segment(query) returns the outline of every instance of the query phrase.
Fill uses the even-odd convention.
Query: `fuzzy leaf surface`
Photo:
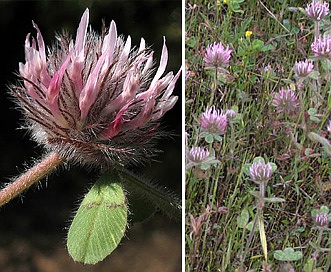
[[[69,229],[68,236],[67,245],[69,253],[74,260],[86,264],[94,264],[102,260],[116,249],[124,235],[127,224],[127,216],[128,210],[125,195],[118,175],[115,171],[101,176],[86,195],[81,204],[77,212]]]

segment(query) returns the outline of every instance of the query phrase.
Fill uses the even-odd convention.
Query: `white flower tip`
[[[77,30],[75,46],[77,51],[81,51],[84,47],[87,28],[89,20],[89,10],[87,7],[83,14],[80,21],[79,26]]]
[[[89,10],[90,9],[86,8],[81,18],[80,25],[83,21],[87,21],[88,23],[89,19]]]
[[[144,38],[141,38],[140,44],[138,52],[140,52],[144,50],[146,46],[146,44]]]
[[[110,33],[112,34],[110,35],[111,37],[115,36],[116,39],[117,37],[117,30],[116,23],[112,20],[110,25],[109,32]]]
[[[124,47],[123,51],[122,56],[125,56],[127,59],[128,54],[129,55],[131,48],[131,38],[132,37],[128,36],[126,41]]]

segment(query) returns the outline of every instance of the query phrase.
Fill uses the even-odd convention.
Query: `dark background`
[[[71,167],[69,171],[65,170],[59,171],[29,190],[0,209],[0,271],[5,272],[13,271],[17,272],[40,271],[45,272],[68,271],[110,271],[114,272],[127,271],[181,271],[181,223],[175,222],[160,214],[144,222],[131,226],[118,249],[103,262],[94,266],[86,266],[76,263],[68,256],[65,245],[66,232],[73,214],[84,194],[93,183],[96,174],[78,167]],[[18,62],[24,62],[24,43],[26,34],[30,32],[35,37],[36,33],[32,25],[32,20],[37,23],[42,33],[46,45],[51,45],[54,41],[55,32],[60,32],[64,27],[75,38],[80,18],[86,7],[90,8],[90,23],[95,31],[101,32],[102,18],[108,27],[112,19],[116,22],[118,33],[132,38],[132,44],[139,45],[140,38],[144,37],[147,44],[153,47],[158,64],[163,42],[162,36],[166,36],[169,53],[169,61],[167,70],[176,73],[181,65],[181,1],[31,1],[27,2],[9,1],[1,1],[0,6],[0,37],[1,43],[0,64],[0,122],[1,126],[0,143],[0,186],[4,185],[9,178],[19,174],[29,165],[42,154],[42,150],[30,139],[26,131],[17,129],[21,123],[21,114],[16,110],[8,92],[8,85],[18,80],[14,73],[18,71]],[[160,160],[139,170],[181,195],[181,97],[180,98],[175,107],[165,115],[162,124],[176,136],[160,141],[159,148],[165,151],[156,160]],[[181,78],[175,89],[176,95],[181,95]]]

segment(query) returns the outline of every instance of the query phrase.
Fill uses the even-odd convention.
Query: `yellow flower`
[[[246,38],[249,38],[253,33],[253,32],[249,30],[248,29],[245,33]]]
[[[224,3],[227,3],[229,1],[227,0],[223,0]]]

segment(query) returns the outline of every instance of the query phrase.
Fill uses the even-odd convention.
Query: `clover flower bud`
[[[250,166],[249,173],[252,179],[255,183],[267,182],[271,177],[272,173],[273,175],[273,170],[271,165],[272,164],[259,161],[254,163]]]
[[[329,5],[327,2],[323,2],[319,0],[313,0],[309,5],[308,3],[305,9],[308,17],[316,21],[320,21],[321,20],[328,15],[329,9]]]
[[[229,119],[233,119],[236,118],[236,117],[238,114],[235,110],[231,109],[227,109],[229,110],[226,110],[226,115]]]
[[[199,163],[203,162],[206,158],[208,158],[210,154],[208,150],[209,149],[201,148],[203,147],[198,147],[194,146],[193,148],[192,146],[188,154],[188,160],[195,163]]]
[[[327,227],[329,223],[329,210],[327,206],[321,206],[320,209],[315,209],[311,212],[312,218],[316,226],[321,227]]]
[[[233,51],[228,44],[225,48],[220,41],[218,44],[216,41],[212,44],[207,46],[204,58],[205,63],[207,66],[218,67],[227,67],[230,61],[231,55]]]
[[[88,28],[90,10],[86,9],[82,16],[77,32],[75,41],[66,34],[59,35],[55,46],[46,50],[41,32],[34,22],[33,26],[37,32],[37,38],[32,38],[28,34],[25,41],[25,63],[19,63],[19,73],[22,83],[11,88],[11,92],[17,99],[18,104],[22,107],[29,128],[35,140],[49,150],[59,152],[63,158],[77,162],[101,166],[122,165],[129,163],[137,163],[147,159],[154,154],[154,140],[157,133],[158,120],[176,104],[177,97],[172,95],[176,82],[180,75],[180,71],[175,75],[171,72],[164,75],[168,59],[168,51],[164,41],[159,67],[152,79],[153,63],[153,52],[145,44],[145,40],[141,39],[138,49],[132,49],[130,35],[125,41],[122,36],[118,36],[115,21],[110,22],[109,31],[104,30],[100,36]]]
[[[296,111],[300,104],[299,104],[297,95],[295,93],[292,89],[288,88],[281,88],[278,93],[275,93],[273,98],[272,105],[277,108],[276,109],[278,113],[280,113],[284,112],[288,114],[292,114]]]
[[[298,78],[304,78],[308,76],[314,69],[314,67],[313,63],[308,61],[309,60],[304,60],[306,61],[302,61],[296,62],[294,68],[293,66],[293,70],[295,74]]]
[[[317,213],[314,219],[316,225],[321,226],[329,225],[328,224],[328,214],[324,213]]]
[[[212,133],[220,135],[225,133],[227,126],[227,114],[222,112],[222,110],[216,110],[214,105],[211,107],[207,107],[206,111],[202,113],[201,120],[201,129],[210,133]]]

